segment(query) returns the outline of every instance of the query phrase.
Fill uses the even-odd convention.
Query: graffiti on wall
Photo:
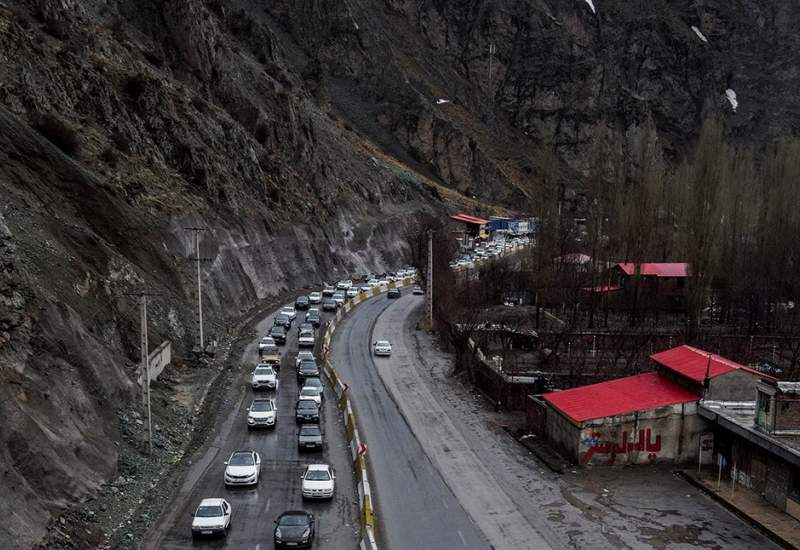
[[[638,438],[634,440],[633,435],[629,441],[629,433],[626,431],[622,432],[622,437],[621,442],[617,442],[601,441],[599,432],[592,432],[589,438],[581,439],[581,445],[587,446],[588,450],[583,456],[581,460],[582,464],[587,464],[596,455],[604,455],[608,456],[608,464],[614,464],[616,456],[633,452],[648,452],[648,460],[653,461],[657,458],[657,454],[661,449],[661,435],[656,435],[654,440],[652,440],[651,428],[638,430]]]

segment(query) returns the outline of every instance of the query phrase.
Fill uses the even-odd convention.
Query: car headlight
[[[302,537],[303,540],[307,540],[310,535],[310,528],[305,528],[307,529],[303,532]]]
[[[255,424],[255,422],[254,418],[250,417],[248,417],[248,424]]]
[[[276,528],[276,529],[274,534],[276,539],[280,540],[282,538],[282,534],[280,528]]]

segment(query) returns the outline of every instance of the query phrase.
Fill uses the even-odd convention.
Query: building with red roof
[[[544,394],[541,400],[545,407],[545,435],[556,448],[578,464],[629,464],[663,462],[684,462],[696,459],[697,447],[696,440],[705,423],[695,415],[700,395],[655,372],[651,372],[595,384]]]
[[[637,300],[643,303],[647,302],[662,309],[681,309],[685,307],[688,281],[690,274],[690,265],[684,262],[674,263],[662,263],[644,262],[642,263],[618,263],[612,266],[608,275],[607,283],[610,287],[621,288],[629,298],[634,293],[638,296]]]
[[[655,362],[658,372],[663,376],[692,391],[702,395],[707,399],[719,401],[753,401],[759,379],[775,379],[771,376],[760,372],[721,356],[687,345],[682,345],[651,355],[650,359]]]

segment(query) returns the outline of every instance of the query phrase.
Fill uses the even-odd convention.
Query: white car
[[[321,405],[323,397],[323,388],[320,386],[304,386],[300,391],[299,396],[299,400],[310,400],[314,401],[317,405]]]
[[[261,461],[259,453],[248,450],[237,450],[232,453],[229,459],[225,462],[226,468],[224,474],[224,481],[225,485],[257,485],[260,477]]]
[[[423,289],[419,286],[415,286],[412,291],[412,294],[417,295],[423,295],[424,293]]]
[[[285,307],[281,309],[278,315],[284,315],[288,316],[293,322],[295,319],[297,314],[295,308],[292,306],[285,306]]]
[[[219,498],[206,498],[201,501],[196,511],[192,514],[193,518],[191,528],[193,537],[197,536],[221,534],[226,535],[231,523],[232,511],[230,505],[225,499]]]
[[[305,472],[301,475],[302,483],[302,495],[303,499],[328,499],[333,498],[335,490],[335,470],[330,465],[324,464],[312,464],[307,466]]]
[[[332,299],[336,302],[337,306],[341,306],[344,304],[345,300],[345,296],[344,292],[340,291],[338,291],[333,295]]]
[[[374,343],[374,354],[377,356],[390,356],[392,352],[392,347],[390,342],[386,340],[379,340]]]
[[[342,280],[337,283],[336,288],[340,290],[346,290],[350,288],[353,284],[351,280]]]
[[[321,303],[322,299],[322,293],[320,292],[311,292],[309,295],[309,303],[312,304],[317,304]]]
[[[368,293],[371,291],[372,287],[370,286],[363,286],[359,289],[360,291],[361,292]]]
[[[347,289],[346,294],[347,298],[352,298],[357,296],[360,290],[356,287],[351,287]]]
[[[376,279],[371,279],[367,281],[367,286],[370,286],[368,287],[373,288],[379,286],[379,281]]]
[[[255,390],[261,389],[276,390],[278,383],[276,374],[272,366],[261,364],[256,367],[251,376],[251,387]]]
[[[273,338],[270,336],[264,336],[259,342],[258,349],[260,350],[265,349],[271,346],[275,346],[275,342]]]
[[[313,330],[304,330],[299,333],[298,342],[298,347],[313,347],[315,344],[315,338]]]
[[[247,419],[248,429],[260,427],[275,427],[277,418],[275,403],[273,399],[254,399],[248,409],[248,414]]]
[[[378,285],[376,286],[383,287],[384,287],[388,285],[389,281],[387,279],[383,279],[378,281]]]
[[[304,360],[315,360],[313,352],[309,351],[299,351],[296,358],[296,367],[299,367],[300,363]]]

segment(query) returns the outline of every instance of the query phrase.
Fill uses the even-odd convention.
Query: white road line
[[[268,512],[269,509],[271,504],[271,498],[268,498],[264,509],[264,513]],[[258,549],[259,548],[255,549],[258,550]]]
[[[467,547],[467,543],[461,531],[457,529],[457,533],[464,547]]]

